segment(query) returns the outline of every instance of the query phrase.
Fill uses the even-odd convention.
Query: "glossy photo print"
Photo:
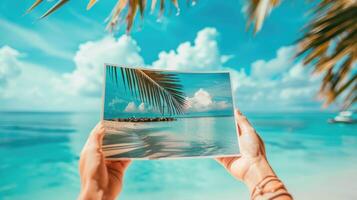
[[[150,70],[142,68],[131,68],[105,65],[105,73],[103,107],[103,118],[107,131],[103,140],[103,151],[107,159],[112,160],[128,158],[148,159],[194,157],[226,156],[239,154],[239,149],[235,121],[230,76],[229,72],[218,72],[200,73]]]

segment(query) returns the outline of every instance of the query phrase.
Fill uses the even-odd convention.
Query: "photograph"
[[[0,0],[0,200],[61,200],[66,199],[89,200],[263,200],[357,200],[357,0],[182,0],[77,0]]]
[[[142,68],[134,68],[106,65],[104,86],[105,90],[103,100],[103,118],[106,129],[102,148],[106,158],[110,160],[123,159],[155,159],[189,157],[204,157],[233,156],[239,154],[239,148],[234,113],[231,82],[229,72],[206,72],[202,73],[192,72],[153,70]]]

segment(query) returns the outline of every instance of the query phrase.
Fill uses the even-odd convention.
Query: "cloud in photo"
[[[136,106],[135,102],[129,102],[123,111],[123,112],[130,113],[143,113],[147,112],[147,111],[146,107],[144,103],[142,103],[138,106]]]
[[[108,104],[108,106],[113,108],[113,109],[118,105],[125,102],[124,100],[118,97],[116,97],[112,99],[111,100]]]
[[[193,97],[186,97],[187,103],[187,108],[185,108],[189,111],[193,111],[200,112],[204,111],[223,110],[231,107],[232,105],[226,101],[214,101],[212,95],[204,89],[201,88],[195,92]]]

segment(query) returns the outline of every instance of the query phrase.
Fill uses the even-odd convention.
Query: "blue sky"
[[[229,73],[225,72],[217,73],[183,73],[177,72],[175,74],[182,86],[182,92],[184,93],[187,105],[183,116],[219,116],[233,115],[233,101]],[[117,71],[118,83],[112,77],[107,67],[105,85],[104,110],[104,118],[107,119],[112,118],[141,117],[152,117],[161,116],[160,112],[152,107],[148,102],[143,102],[138,98],[132,95],[124,85],[122,78],[121,80],[122,75],[120,70]],[[163,73],[167,73],[164,70]]]
[[[87,1],[72,1],[51,16],[43,20],[36,20],[55,2],[49,2],[40,6],[31,13],[23,15],[32,2],[20,0],[5,0],[0,6],[0,81],[0,110],[51,110],[72,111],[99,110],[102,79],[102,63],[109,63],[144,66],[150,68],[200,71],[205,70],[228,70],[232,72],[235,103],[243,110],[270,111],[290,110],[297,111],[320,110],[320,103],[314,98],[319,85],[320,77],[309,77],[310,69],[302,67],[301,61],[292,59],[296,48],[294,42],[302,35],[300,31],[309,18],[308,12],[311,5],[303,1],[285,1],[267,18],[261,32],[255,35],[250,31],[246,31],[245,2],[237,0],[215,1],[200,1],[194,6],[188,7],[182,2],[180,16],[175,16],[174,7],[171,14],[167,13],[158,23],[157,14],[151,15],[147,12],[143,22],[138,16],[130,37],[124,34],[124,25],[114,37],[104,30],[106,25],[104,21],[116,1],[100,1],[89,11],[85,11]]]

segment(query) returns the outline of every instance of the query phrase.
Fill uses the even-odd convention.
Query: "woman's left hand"
[[[82,200],[83,199],[89,200],[90,199],[115,199],[119,194],[122,190],[123,181],[124,173],[126,169],[129,165],[131,161],[130,160],[112,161],[106,161],[103,154],[102,149],[102,143],[105,132],[105,129],[101,121],[96,126],[92,131],[85,145],[82,150],[79,162],[79,171],[81,179],[81,191],[78,199]]]

